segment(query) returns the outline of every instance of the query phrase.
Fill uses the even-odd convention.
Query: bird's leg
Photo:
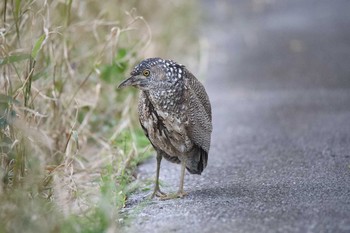
[[[159,183],[160,166],[162,158],[162,156],[158,151],[157,154],[157,162],[156,179],[154,189],[153,194],[152,192],[151,198],[154,198],[154,196],[161,197],[167,196],[166,195],[166,194],[160,190]]]
[[[163,197],[160,198],[163,200],[168,200],[170,199],[181,198],[188,194],[186,192],[185,193],[183,188],[184,184],[184,180],[186,167],[186,163],[187,157],[183,157],[181,161],[181,171],[180,180],[179,189],[177,193],[175,193],[169,194]]]
[[[180,180],[179,189],[177,193],[177,196],[181,198],[182,197],[186,195],[186,193],[185,193],[183,188],[184,184],[185,173],[186,167],[186,162],[187,158],[185,155],[181,162],[181,171]]]

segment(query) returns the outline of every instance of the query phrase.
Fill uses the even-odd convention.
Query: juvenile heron
[[[185,67],[171,60],[166,60],[159,58],[149,58],[144,60],[136,66],[131,73],[131,77],[123,81],[118,88],[129,86],[133,86],[141,90],[138,107],[139,119],[141,125],[146,135],[157,153],[157,165],[155,186],[151,197],[157,196],[166,199],[182,197],[186,194],[183,189],[185,173],[185,168],[192,174],[201,174],[207,165],[212,129],[212,122],[211,105],[207,94],[203,86],[192,73],[188,71]],[[159,183],[160,164],[163,157],[167,160],[181,165],[180,185],[177,193],[167,195],[160,190]]]

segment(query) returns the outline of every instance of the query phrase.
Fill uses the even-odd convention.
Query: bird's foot
[[[160,197],[161,200],[167,200],[179,198],[182,198],[187,195],[187,193],[183,191],[178,191],[177,193],[173,193],[165,195],[164,197]]]
[[[159,187],[157,188],[155,188],[155,189],[150,197],[150,199],[153,199],[155,196],[158,197],[162,198],[167,196],[167,194],[161,191]]]

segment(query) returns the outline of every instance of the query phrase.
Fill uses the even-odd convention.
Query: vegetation
[[[196,64],[195,54],[198,49],[195,38],[196,32],[184,29],[185,21],[187,26],[195,23],[196,16],[191,10],[194,3],[186,1],[177,1],[161,5],[163,1],[121,1],[25,0],[4,0],[0,6],[1,17],[0,24],[0,209],[0,232],[43,232],[113,232],[118,229],[119,222],[118,209],[122,208],[130,191],[129,183],[133,178],[133,173],[135,166],[149,156],[151,152],[148,142],[138,125],[135,111],[137,90],[116,91],[117,84],[126,77],[133,64],[147,55],[156,55],[180,59],[188,64]],[[190,52],[192,60],[183,60]],[[147,21],[141,15],[150,17]],[[186,42],[188,47],[181,47]]]

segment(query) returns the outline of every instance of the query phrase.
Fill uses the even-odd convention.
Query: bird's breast
[[[144,117],[140,117],[142,125],[146,128],[148,135],[149,139],[155,147],[164,151],[171,156],[178,156],[190,150],[193,145],[187,134],[186,129],[187,121],[186,117],[182,114],[175,114],[163,108],[155,108],[153,105],[152,107],[145,105],[143,111],[140,115],[146,116]]]

